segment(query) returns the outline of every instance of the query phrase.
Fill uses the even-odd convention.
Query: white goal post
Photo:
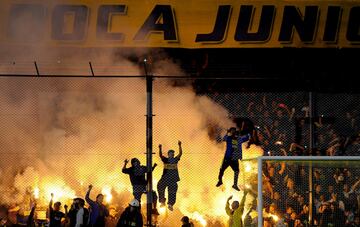
[[[257,175],[258,181],[258,204],[257,208],[258,218],[258,227],[262,227],[264,219],[263,214],[264,199],[263,194],[263,163],[266,161],[272,161],[276,162],[277,161],[282,162],[286,161],[293,162],[301,161],[299,162],[308,162],[309,170],[308,178],[309,182],[309,190],[311,186],[311,190],[309,192],[309,220],[313,219],[312,214],[312,202],[313,198],[312,183],[313,178],[312,169],[312,162],[328,161],[334,161],[338,162],[345,161],[358,161],[359,163],[358,167],[360,167],[360,156],[262,156],[257,158],[257,163],[258,171]]]

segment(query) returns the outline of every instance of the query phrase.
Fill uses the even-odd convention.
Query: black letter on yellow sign
[[[12,40],[27,42],[40,41],[43,37],[45,25],[45,10],[43,6],[41,5],[16,4],[11,7],[9,20],[8,27],[8,35],[11,41]]]
[[[256,42],[261,41],[265,41],[269,39],[274,18],[275,12],[275,6],[271,5],[266,5],[262,7],[262,9],[259,26],[257,33],[249,33],[249,29],[251,26],[251,21],[253,17],[253,5],[245,5],[240,7],[240,13],[236,30],[235,35],[235,41],[254,41]]]
[[[84,5],[59,5],[54,8],[52,19],[52,39],[57,40],[83,40],[85,36],[86,26],[87,28],[88,14],[88,7]],[[70,13],[74,15],[74,21],[73,28],[71,33],[64,33],[63,29],[65,24],[64,18],[66,13]]]
[[[163,32],[164,34],[164,40],[172,41],[176,41],[177,39],[177,34],[175,24],[175,18],[172,10],[171,5],[156,5],[153,10],[137,33],[134,38],[134,40],[145,40],[149,34],[154,32],[158,33],[159,32]]]
[[[108,28],[110,23],[111,23],[111,18],[109,17],[113,14],[119,14],[123,15],[126,14],[126,6],[124,5],[101,5],[98,10],[97,31],[97,36],[99,39],[110,40],[122,40],[124,35],[123,33],[110,33]]]
[[[328,9],[327,17],[326,21],[324,34],[323,39],[323,41],[330,42],[336,42],[337,40],[337,36],[339,28],[340,20],[342,12],[341,7],[337,6],[329,6]]]
[[[300,37],[301,41],[308,42],[312,42],[314,39],[318,16],[318,6],[305,6],[305,13],[304,18],[297,7],[293,6],[285,6],[284,11],[281,28],[279,37],[279,41],[284,42],[291,42],[293,37],[293,28],[295,27]]]
[[[224,41],[225,37],[226,29],[227,29],[231,11],[231,6],[229,5],[220,5],[218,9],[217,15],[214,28],[212,32],[208,34],[198,34],[196,37],[196,42],[220,42]]]
[[[348,23],[347,34],[346,36],[348,41],[357,42],[359,42],[360,40],[360,8],[358,5],[357,7],[353,7],[350,11],[350,14]]]

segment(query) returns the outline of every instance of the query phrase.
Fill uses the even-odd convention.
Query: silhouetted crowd
[[[360,156],[360,115],[358,111],[360,103],[351,96],[339,97],[322,95],[315,103],[313,116],[315,143],[312,150],[309,149],[310,137],[310,110],[307,94],[295,93],[272,94],[248,93],[220,94],[215,92],[210,97],[228,109],[231,117],[240,126],[246,124],[245,129],[249,133],[256,132],[250,142],[258,145],[263,148],[265,156],[303,156],[307,155],[320,156]],[[355,165],[347,164],[330,164],[314,165],[312,170],[313,178],[313,204],[312,211],[313,223],[309,223],[309,167],[308,163],[274,162],[268,162],[263,166],[264,210],[264,226],[360,226],[360,172]],[[243,223],[242,226],[256,226]]]
[[[312,151],[309,150],[310,135],[310,110],[307,93],[256,93],[230,93],[224,94],[216,93],[209,95],[213,100],[222,105],[228,110],[231,118],[239,122],[249,122],[251,128],[255,129],[257,133],[256,142],[264,148],[264,155],[279,156],[327,155],[330,156],[355,156],[360,155],[360,111],[360,103],[355,96],[329,96],[323,95],[315,102],[313,118],[314,125],[315,143]]]
[[[275,220],[270,214],[265,219],[269,226],[276,226],[285,223],[289,226],[356,226],[360,226],[360,171],[356,165],[348,164],[344,169],[343,165],[332,165],[324,162],[314,163],[312,167],[313,176],[312,181],[313,195],[312,215],[314,222],[309,224],[309,214],[310,210],[309,197],[309,177],[310,165],[303,163],[287,161],[288,162],[268,162],[263,166],[264,180],[263,184],[264,188],[264,203],[265,213],[276,215],[279,220]]]
[[[0,226],[39,226],[60,227],[64,226],[75,227],[103,227],[107,226],[128,227],[142,227],[144,218],[141,212],[141,198],[143,194],[147,194],[147,176],[148,170],[146,166],[142,166],[138,158],[131,158],[131,167],[127,167],[129,160],[124,160],[123,173],[129,175],[130,180],[133,190],[134,199],[129,203],[127,208],[121,213],[120,217],[110,217],[109,207],[104,204],[104,195],[99,193],[94,201],[90,196],[93,186],[89,185],[85,198],[74,198],[69,210],[65,203],[63,213],[61,210],[62,203],[58,201],[53,203],[54,194],[51,194],[51,199],[49,205],[46,210],[46,217],[39,218],[36,211],[37,207],[36,201],[33,197],[30,214],[22,217],[16,212],[16,217],[11,218],[9,214],[11,210],[6,206],[0,205]],[[163,153],[161,143],[159,146],[159,156],[163,163],[163,173],[161,178],[157,185],[159,197],[157,195],[156,191],[152,191],[152,220],[153,226],[157,226],[157,217],[160,215],[157,209],[157,199],[160,203],[160,206],[165,208],[167,200],[167,209],[173,211],[176,200],[179,179],[178,164],[182,155],[182,143],[178,140],[179,153],[175,156],[175,150],[169,149],[166,156]],[[184,216],[180,221],[186,226],[190,227],[191,223],[188,217]],[[156,168],[157,164],[155,163],[151,170],[152,171]],[[88,206],[85,208],[85,200]],[[168,193],[166,199],[166,188]]]
[[[302,156],[306,155],[323,156],[360,156],[360,115],[354,105],[341,104],[342,108],[338,111],[327,109],[326,105],[319,105],[312,119],[308,102],[298,94],[284,94],[279,97],[275,94],[264,94],[260,97],[259,93],[233,94],[214,94],[210,97],[226,107],[237,126],[228,129],[227,134],[220,140],[226,143],[226,149],[224,157],[219,173],[217,187],[223,185],[223,174],[227,168],[231,167],[234,173],[234,183],[231,187],[238,191],[244,191],[241,201],[234,201],[231,205],[229,197],[225,207],[226,212],[229,216],[229,226],[234,227],[243,226],[248,227],[257,226],[255,218],[249,214],[256,209],[256,200],[249,207],[245,207],[245,199],[249,190],[238,186],[239,166],[238,160],[242,160],[241,144],[247,142],[256,144],[262,147],[266,156]],[[273,162],[267,161],[263,166],[263,190],[264,226],[281,226],[298,227],[307,226],[334,227],[338,226],[345,227],[360,226],[360,169],[354,164],[337,164],[313,163],[311,167],[307,162]],[[95,200],[90,199],[91,184],[84,199],[75,197],[69,209],[64,205],[65,212],[60,211],[62,204],[51,200],[47,212],[47,220],[42,222],[36,219],[36,203],[32,205],[30,213],[26,219],[18,222],[17,226],[42,226],[47,225],[51,227],[64,226],[104,226],[109,220],[109,208],[103,204],[103,194],[98,194]],[[134,199],[129,202],[128,206],[114,222],[114,226],[143,226],[143,215],[141,211],[141,196],[146,193],[146,173],[150,170],[140,164],[139,159],[134,158],[130,160],[125,160],[122,172],[129,175],[133,191]],[[176,156],[174,150],[169,150],[166,157],[162,153],[162,146],[159,144],[159,155],[164,165],[163,174],[157,186],[157,193],[153,191],[153,214],[158,215],[157,202],[172,211],[175,204],[178,186],[180,179],[177,166],[182,154],[181,142],[179,140],[179,152]],[[0,226],[14,226],[9,217],[9,210],[7,206],[0,205]],[[314,123],[315,142],[312,150],[309,149],[310,137],[310,121]],[[188,217],[182,217],[182,226],[193,226]],[[312,173],[312,193],[309,192],[309,173]],[[312,198],[312,207],[310,207],[310,194]],[[353,106],[348,110],[343,106]],[[311,224],[308,217],[313,216]],[[166,188],[168,192],[166,200],[165,195]],[[157,167],[155,163],[151,171]],[[130,161],[131,167],[126,167]],[[252,193],[255,198],[257,193]]]

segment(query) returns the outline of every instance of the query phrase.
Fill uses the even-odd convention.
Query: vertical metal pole
[[[34,61],[35,68],[36,70],[37,76],[40,76],[39,69],[36,61]]]
[[[314,101],[313,92],[309,92],[309,116],[310,126],[309,131],[310,135],[309,146],[310,152],[312,152],[312,148],[313,150],[315,144],[314,131]],[[312,153],[308,154],[311,156],[312,156]]]
[[[152,225],[152,204],[153,200],[152,195],[153,188],[152,175],[152,162],[153,134],[153,102],[152,97],[153,87],[153,78],[150,74],[148,76],[147,63],[146,59],[144,59],[144,67],[146,78],[147,105],[146,126],[146,149],[147,171],[147,226],[151,227]]]
[[[312,154],[314,146],[314,105],[313,94],[310,90],[309,95],[309,126],[310,124],[309,133],[309,151],[310,151],[309,155],[312,156]],[[311,227],[313,224],[313,179],[313,171],[312,162],[310,162],[309,165],[309,223]]]
[[[93,77],[94,75],[95,77],[94,71],[92,65],[92,64],[93,63],[89,62],[90,69]]]
[[[263,208],[262,187],[263,187],[262,182],[262,172],[263,174],[262,167],[262,159],[260,156],[257,161],[258,161],[258,196],[258,204],[257,208],[258,216],[258,227],[262,227],[263,225],[263,211],[262,206]]]

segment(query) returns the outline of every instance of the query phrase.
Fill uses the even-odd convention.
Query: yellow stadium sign
[[[100,1],[90,0],[53,0],[49,1],[31,0],[0,0],[0,45],[29,45],[74,46],[87,48],[100,47],[160,47],[183,48],[227,48],[284,47],[359,47],[360,41],[360,1],[348,0],[315,0],[311,1],[297,0],[248,1],[238,0],[135,0],[106,0]]]

